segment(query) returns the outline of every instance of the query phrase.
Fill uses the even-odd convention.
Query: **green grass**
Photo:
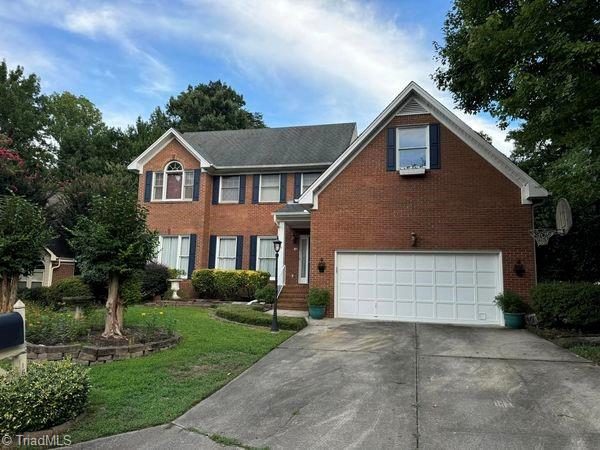
[[[215,314],[219,317],[236,322],[253,325],[262,326],[270,326],[272,321],[272,315],[243,306],[239,305],[229,305],[219,307],[215,310]],[[298,331],[307,326],[306,320],[301,317],[290,317],[278,316],[278,323],[281,330],[293,330]]]
[[[578,344],[569,347],[568,346],[569,350],[584,358],[588,359],[596,363],[596,364],[600,364],[600,345],[596,344]]]
[[[192,307],[161,307],[165,317],[176,320],[175,330],[183,336],[182,340],[175,348],[137,359],[119,361],[90,368],[91,391],[86,413],[77,420],[69,432],[74,442],[87,440],[169,422],[227,383],[294,333],[285,331],[273,335],[266,329],[258,329],[219,321],[209,317],[208,310]],[[142,320],[142,312],[155,311],[152,307],[136,306],[128,309],[125,318],[126,324],[139,324]]]

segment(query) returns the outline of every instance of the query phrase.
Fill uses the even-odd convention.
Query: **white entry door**
[[[308,284],[309,266],[310,244],[310,237],[307,235],[300,235],[299,238],[299,264],[298,283],[303,284]]]
[[[336,262],[336,317],[466,324],[502,324],[502,316],[493,299],[502,289],[500,255],[496,253],[359,252],[338,252]]]

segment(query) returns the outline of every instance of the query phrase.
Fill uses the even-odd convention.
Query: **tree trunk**
[[[17,295],[18,275],[12,275],[4,273],[1,280],[0,287],[0,313],[10,312],[17,299]]]
[[[109,281],[108,292],[106,306],[106,312],[105,329],[102,336],[106,338],[118,338],[122,337],[122,311],[123,307],[121,299],[119,295],[119,278],[118,274],[110,274]]]

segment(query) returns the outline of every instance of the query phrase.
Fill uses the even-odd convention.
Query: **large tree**
[[[596,249],[595,255],[600,255],[598,240],[595,236],[600,232],[600,217],[593,215],[600,197],[600,45],[600,2],[589,0],[534,0],[512,1],[456,0],[445,21],[443,30],[445,41],[436,45],[440,66],[433,76],[439,87],[451,91],[460,108],[471,113],[486,111],[498,120],[500,126],[516,125],[516,129],[509,134],[515,141],[516,148],[511,158],[553,193],[554,200],[536,209],[538,226],[552,227],[553,201],[560,197],[566,197],[573,207],[574,219],[573,239],[552,238],[550,245],[555,251],[545,248],[540,253],[540,276],[545,277],[593,279],[600,273],[589,268],[600,266],[600,256],[586,260],[584,265],[574,264],[577,254],[587,254],[586,249]],[[584,224],[585,232],[576,228]],[[571,255],[570,261],[564,255]]]
[[[261,113],[252,113],[245,109],[246,103],[242,95],[238,93],[228,85],[218,80],[192,87],[191,85],[176,97],[171,97],[167,106],[167,113],[173,117],[177,129],[181,131],[197,131],[260,128],[265,126]]]
[[[0,197],[0,313],[10,311],[16,300],[17,285],[20,275],[30,275],[39,263],[44,247],[52,236],[47,226],[43,210],[38,206],[19,196],[8,195]]]
[[[136,270],[141,269],[154,256],[157,245],[157,234],[148,230],[146,222],[147,211],[137,203],[137,197],[129,192],[115,190],[105,197],[97,196],[93,201],[87,216],[80,216],[72,231],[70,243],[75,252],[83,277],[96,282],[101,280],[108,283],[104,337],[109,338],[117,338],[122,336],[123,318],[123,301],[119,294],[119,285]]]

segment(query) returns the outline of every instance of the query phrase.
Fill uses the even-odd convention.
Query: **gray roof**
[[[197,151],[216,167],[227,167],[277,165],[330,164],[348,147],[355,135],[356,123],[333,124],[274,128],[196,132],[188,132],[183,134],[184,139]]]

